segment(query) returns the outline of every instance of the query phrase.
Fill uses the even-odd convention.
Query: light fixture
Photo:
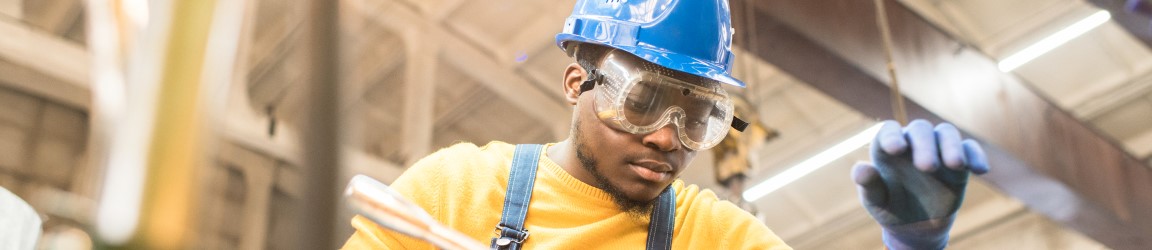
[[[824,151],[811,157],[764,181],[748,189],[742,193],[742,197],[748,201],[754,201],[828,164],[870,143],[878,131],[881,127],[882,123],[878,123],[870,127]]]
[[[1032,45],[1002,60],[997,67],[1003,72],[1009,72],[1024,64],[1073,39],[1091,30],[1108,21],[1111,16],[1109,12],[1105,10],[1101,10],[1055,33]]]

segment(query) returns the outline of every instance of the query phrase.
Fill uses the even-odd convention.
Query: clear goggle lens
[[[671,123],[675,125],[681,143],[693,150],[705,150],[719,143],[727,134],[733,118],[733,107],[727,94],[721,87],[719,82],[706,80],[702,82],[690,82],[674,78],[675,73],[669,69],[647,62],[621,51],[615,50],[606,55],[601,62],[597,71],[600,83],[595,87],[601,89],[596,95],[595,109],[599,118],[615,128],[635,134],[644,134],[651,133]]]

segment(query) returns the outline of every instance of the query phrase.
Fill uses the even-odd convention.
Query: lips
[[[630,166],[635,173],[644,179],[653,182],[667,182],[672,178],[674,169],[668,164],[655,161],[647,161],[642,161],[630,163]]]

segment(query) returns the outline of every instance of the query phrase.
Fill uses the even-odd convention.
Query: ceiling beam
[[[5,37],[0,40],[0,60],[8,61],[0,64],[0,83],[42,97],[77,108],[86,109],[90,104],[89,87],[89,55],[82,46],[10,19],[2,18],[0,22],[0,33]]]
[[[1014,76],[1000,72],[995,62],[975,49],[961,45],[904,6],[892,1],[886,1],[894,43],[894,55],[910,117],[952,122],[983,144],[993,165],[993,171],[981,177],[1033,209],[1114,249],[1138,249],[1152,244],[1152,170],[1124,151],[1120,145],[1033,92]],[[756,9],[751,20],[757,28],[737,33],[746,35],[738,43],[752,53],[868,116],[887,119],[892,117],[884,56],[871,1],[775,1],[751,1]],[[748,25],[742,11],[735,11],[738,29]],[[749,1],[733,1],[734,9],[748,7]]]
[[[36,1],[26,1],[32,4],[26,3],[23,7],[28,11],[24,13],[24,21],[38,26],[55,34],[64,36],[67,31],[73,27],[81,16],[83,10],[82,1],[76,0],[38,0]]]

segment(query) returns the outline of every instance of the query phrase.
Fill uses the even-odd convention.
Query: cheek
[[[681,163],[680,165],[682,166],[676,174],[678,175],[688,168],[698,152],[696,151],[689,151],[682,155]]]
[[[625,151],[629,142],[631,134],[619,132],[605,124],[596,117],[589,103],[585,102],[580,109],[579,120],[577,125],[580,131],[579,140],[588,147],[587,149],[593,152],[596,159],[601,165],[615,165],[619,163],[621,158],[620,153]]]

